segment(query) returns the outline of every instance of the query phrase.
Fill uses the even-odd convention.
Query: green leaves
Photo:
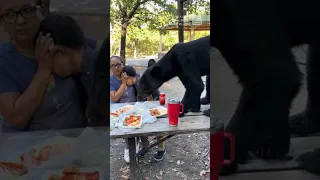
[[[188,13],[188,14],[199,15],[205,15],[210,14],[210,0],[187,0],[186,2],[185,0],[184,6]]]
[[[120,52],[121,25],[127,22],[128,26],[125,33],[126,39],[125,47],[122,43],[121,49],[128,48],[123,52],[126,52],[126,56],[147,55],[156,54],[159,46],[160,34],[163,35],[164,46],[165,50],[169,46],[171,46],[177,42],[177,32],[170,32],[166,30],[166,26],[173,23],[177,18],[177,0],[111,0],[110,17],[112,29],[111,34],[111,54],[119,54]],[[210,13],[210,0],[188,0],[183,3],[188,15],[201,15]],[[188,36],[187,32],[184,36]]]

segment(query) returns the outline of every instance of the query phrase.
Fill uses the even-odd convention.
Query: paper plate
[[[158,110],[160,114],[161,115],[155,115],[155,117],[160,117],[166,115],[167,115],[168,111],[167,113],[167,108],[166,108],[162,106],[158,106],[158,107],[150,109],[149,112],[150,110],[150,114],[152,117],[151,111],[156,110]]]

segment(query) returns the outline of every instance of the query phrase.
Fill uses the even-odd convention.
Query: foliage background
[[[125,55],[126,59],[157,55],[159,51],[160,41],[160,32],[162,35],[162,50],[165,51],[169,50],[172,46],[178,42],[178,31],[167,31],[159,27],[163,27],[168,24],[172,24],[176,19],[176,2],[171,0],[115,0],[111,2],[110,16],[111,22],[111,47],[110,51],[111,55],[120,55],[121,45],[121,37],[125,36]],[[210,0],[187,0],[184,4],[187,15],[210,15]],[[195,31],[195,39],[209,35],[210,31]],[[190,41],[189,32],[185,30],[184,35],[185,42]],[[128,23],[125,27],[123,23]],[[136,5],[139,7],[135,9]],[[133,17],[129,17],[133,14]],[[124,27],[126,28],[124,33]]]

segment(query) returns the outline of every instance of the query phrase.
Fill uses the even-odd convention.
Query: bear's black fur
[[[238,106],[229,124],[226,126],[225,131],[231,133],[235,136],[236,144],[236,159],[234,163],[246,163],[249,151],[257,152],[256,155],[263,158],[276,158],[285,156],[288,153],[290,145],[290,130],[288,122],[290,106],[300,87],[302,76],[295,61],[291,51],[291,47],[303,44],[309,44],[310,48],[314,48],[314,52],[309,52],[308,63],[308,72],[313,72],[309,78],[308,89],[311,105],[310,110],[319,112],[319,105],[320,101],[319,86],[320,81],[310,81],[311,77],[316,78],[318,66],[320,62],[318,59],[320,51],[319,45],[320,41],[320,12],[317,8],[317,1],[309,0],[304,1],[290,0],[284,0],[280,1],[270,0],[254,1],[256,0],[216,0],[211,3],[211,38],[210,45],[216,47],[224,57],[244,88],[243,89]],[[226,174],[236,171],[236,165],[234,164],[223,169]],[[226,142],[225,147],[225,155],[229,154],[229,146]],[[308,113],[314,115],[312,118],[319,120],[319,116],[315,113]]]
[[[317,44],[309,47],[308,51],[307,66],[307,90],[308,94],[307,105],[306,110],[302,113],[295,115],[291,117],[289,122],[291,129],[291,133],[302,136],[306,136],[313,133],[320,132],[320,94],[319,96],[320,89],[320,85],[319,81],[320,73],[319,69],[320,65],[320,45]]]
[[[109,113],[107,109],[110,108],[110,99],[109,95],[110,85],[110,69],[107,67],[110,67],[109,59],[110,59],[109,55],[110,43],[110,36],[107,36],[105,39],[98,52],[92,68],[91,75],[90,73],[91,81],[91,86],[89,90],[88,101],[88,105],[86,111],[86,116],[89,120],[91,126],[105,126],[110,127]]]
[[[320,148],[317,148],[310,152],[307,152],[303,154],[297,158],[297,161],[301,167],[305,170],[314,174],[318,176],[320,176],[320,165],[319,167],[320,161]]]
[[[184,105],[185,112],[191,111],[194,112],[200,111],[200,97],[204,87],[201,77],[205,75],[210,75],[210,45],[209,47],[210,39],[210,35],[190,42],[184,43],[179,43],[173,46],[167,54],[153,66],[147,69],[143,74],[140,80],[138,91],[138,97],[143,99],[154,92],[157,89],[165,82],[177,76],[184,85],[186,89],[182,102]]]

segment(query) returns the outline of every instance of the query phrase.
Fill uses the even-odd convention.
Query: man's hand
[[[128,77],[126,73],[124,72],[122,73],[121,74],[121,78],[122,84],[126,84],[127,80],[127,76]]]
[[[37,60],[38,64],[38,70],[47,70],[51,72],[52,72],[53,62],[53,57],[56,51],[53,40],[50,36],[51,36],[50,34],[46,34],[44,37],[41,31],[36,41],[35,54],[35,59]]]

